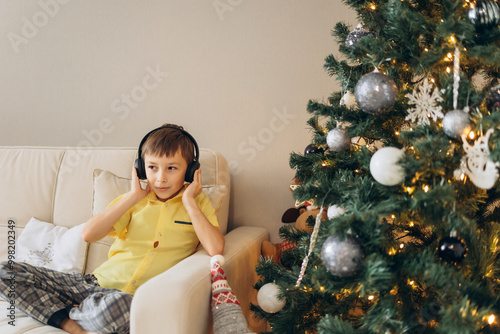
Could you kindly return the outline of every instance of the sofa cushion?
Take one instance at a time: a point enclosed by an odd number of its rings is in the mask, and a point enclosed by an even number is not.
[[[81,238],[81,232],[83,224],[70,228],[54,225],[50,223],[44,222],[32,217],[17,240],[16,255],[17,262],[24,262],[35,266],[39,266],[64,272],[75,272],[82,273],[84,269],[87,244]]]

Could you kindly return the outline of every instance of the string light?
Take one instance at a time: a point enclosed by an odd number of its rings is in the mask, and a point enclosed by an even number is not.
[[[427,185],[426,184],[423,188],[424,192],[427,193],[429,189],[429,186]]]
[[[495,317],[493,314],[489,316],[488,319],[488,324],[490,325],[494,323],[495,321]]]
[[[374,298],[373,294],[372,296],[371,294],[369,297],[368,295],[368,300],[373,300]]]
[[[469,134],[469,138],[472,139],[474,139],[474,135],[475,136],[473,131],[472,130]]]

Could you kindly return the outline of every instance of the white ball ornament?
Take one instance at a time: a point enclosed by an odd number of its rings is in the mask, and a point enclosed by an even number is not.
[[[277,297],[280,291],[278,285],[274,283],[267,283],[260,288],[258,292],[257,298],[258,304],[265,312],[270,313],[275,313],[280,311],[286,304],[286,300],[282,300]]]
[[[378,150],[372,157],[370,161],[370,171],[375,180],[383,185],[390,186],[396,185],[402,182],[404,178],[404,170],[398,163],[404,154],[404,150],[393,147],[385,147]]]
[[[334,128],[328,132],[326,140],[329,148],[333,151],[335,152],[339,152],[347,150],[349,148],[351,141],[345,129],[341,128]]]
[[[344,214],[345,212],[344,208],[336,205],[330,205],[328,208],[327,212],[327,216],[329,219],[333,219],[338,217]]]

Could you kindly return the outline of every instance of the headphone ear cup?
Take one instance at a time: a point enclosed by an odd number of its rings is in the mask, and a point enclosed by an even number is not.
[[[136,169],[138,178],[141,180],[147,179],[146,174],[144,163],[144,160],[141,158],[137,158],[134,163],[134,165]]]
[[[185,181],[190,183],[191,182],[193,181],[195,172],[197,170],[200,168],[200,164],[199,161],[195,160],[188,165],[185,176]]]

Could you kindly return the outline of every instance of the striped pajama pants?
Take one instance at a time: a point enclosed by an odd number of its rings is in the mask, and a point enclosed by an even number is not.
[[[43,323],[59,328],[61,323],[65,319],[70,318],[80,325],[84,330],[101,333],[129,333],[130,306],[133,296],[119,290],[102,288],[98,285],[97,280],[92,274],[80,274],[64,273],[40,267],[35,267],[25,263],[4,262],[0,264],[0,294],[4,299],[9,300],[8,296],[13,297],[16,307],[26,313],[31,317]]]

